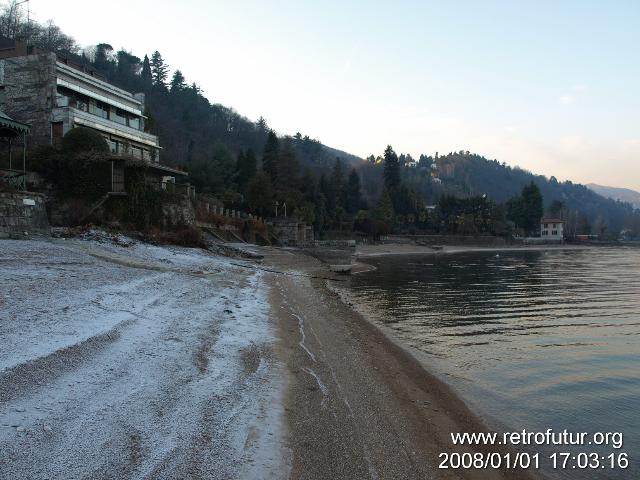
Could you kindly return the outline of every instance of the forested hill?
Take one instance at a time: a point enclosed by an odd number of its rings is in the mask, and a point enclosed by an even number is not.
[[[169,69],[159,53],[141,58],[123,50],[116,52],[107,43],[97,45],[89,55],[75,56],[75,60],[91,65],[110,82],[129,91],[145,93],[150,130],[159,135],[163,149],[162,159],[166,163],[185,166],[192,174],[192,178],[200,189],[217,191],[219,186],[207,184],[215,176],[224,177],[224,172],[229,170],[230,158],[234,163],[239,151],[251,149],[259,156],[264,147],[270,126],[263,117],[253,121],[239,114],[231,108],[211,102],[196,83],[188,83],[178,69],[169,79]],[[292,132],[290,138],[301,166],[317,173],[327,173],[338,157],[348,163],[360,163],[362,159],[342,151],[325,146],[321,142],[306,135]],[[215,92],[209,92],[209,97],[215,98]]]
[[[569,211],[585,216],[590,224],[605,222],[609,228],[616,231],[623,227],[625,220],[633,213],[633,207],[629,204],[603,197],[585,186],[567,181],[561,182],[556,179],[534,174],[528,171],[466,152],[451,153],[434,159],[437,166],[436,175],[441,181],[441,188],[448,193],[460,196],[486,195],[501,204],[519,193],[523,187],[533,181],[539,188],[543,196],[545,207],[549,208],[554,201],[561,201]]]
[[[623,228],[631,228],[640,236],[640,212],[634,213],[631,205],[605,198],[581,185],[545,177],[464,151],[434,157],[422,154],[416,162],[410,155],[399,155],[389,146],[381,157],[371,156],[365,161],[353,155],[325,146],[319,141],[301,133],[276,136],[264,118],[253,121],[222,105],[211,102],[217,92],[204,92],[190,79],[186,79],[179,69],[170,69],[158,51],[139,57],[123,49],[116,51],[107,43],[82,48],[53,24],[41,25],[18,15],[14,5],[0,9],[0,35],[18,39],[28,39],[37,47],[67,56],[75,63],[95,71],[108,81],[130,92],[143,92],[146,96],[146,130],[160,135],[162,162],[186,168],[199,192],[212,192],[234,209],[249,209],[268,216],[275,201],[286,202],[293,213],[315,226],[316,231],[372,227],[376,231],[423,229],[457,231],[456,219],[478,214],[478,204],[491,213],[491,221],[480,232],[497,232],[503,219],[506,201],[518,196],[525,186],[533,182],[538,186],[548,212],[559,214],[581,226],[575,232],[610,232],[613,236]],[[446,196],[467,199],[440,219],[428,218],[426,205],[437,203]],[[478,233],[474,220],[462,230]],[[487,195],[489,201],[479,200]]]

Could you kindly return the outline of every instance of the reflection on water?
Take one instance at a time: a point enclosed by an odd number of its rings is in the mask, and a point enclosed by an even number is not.
[[[373,319],[386,325],[398,339],[423,353],[427,363],[445,376],[473,407],[492,422],[508,429],[590,431],[623,431],[625,441],[623,449],[632,459],[628,470],[615,472],[556,471],[557,476],[568,478],[640,478],[640,272],[640,250],[627,248],[593,250],[481,253],[448,255],[388,257],[371,261],[379,268],[375,271],[354,276],[351,284],[354,300],[375,314]]]

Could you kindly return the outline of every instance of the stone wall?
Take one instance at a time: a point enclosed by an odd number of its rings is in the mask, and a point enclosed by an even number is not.
[[[15,120],[25,123],[31,124],[31,133],[27,137],[27,145],[51,144],[51,113],[55,103],[56,87],[56,56],[52,53],[42,53],[28,56],[0,59],[0,86],[3,87],[0,96],[0,109]]]
[[[166,229],[170,229],[175,226],[180,224],[192,226],[196,224],[196,213],[192,200],[185,197],[180,200],[181,201],[164,204],[162,208],[163,214],[163,227]]]
[[[49,227],[46,211],[46,200],[44,195],[36,193],[22,192],[17,193],[0,193],[0,238],[4,237],[23,236],[25,232],[30,233],[48,233]]]

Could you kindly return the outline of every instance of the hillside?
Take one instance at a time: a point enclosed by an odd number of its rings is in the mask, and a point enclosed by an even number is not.
[[[585,185],[590,189],[602,196],[623,202],[630,203],[635,209],[640,209],[640,192],[631,189],[616,187],[604,186],[592,183]]]
[[[554,177],[548,178],[542,175],[537,175],[517,167],[512,167],[494,160],[489,160],[478,155],[463,153],[453,153],[436,159],[438,175],[442,181],[443,188],[449,193],[460,195],[486,195],[496,201],[501,203],[518,194],[524,186],[532,181],[539,187],[544,199],[544,204],[547,209],[554,201],[561,201],[569,213],[584,215],[589,224],[604,224],[609,231],[619,231],[633,212],[633,208],[630,204],[604,197],[583,185],[574,183],[570,181],[560,182]]]
[[[532,182],[540,189],[547,210],[552,206],[566,217],[583,226],[582,231],[615,234],[630,224],[638,224],[632,205],[602,196],[585,186],[567,181],[561,182],[464,151],[433,157],[422,154],[416,162],[408,155],[397,156],[391,147],[387,149],[396,166],[395,178],[385,178],[386,160],[372,156],[366,160],[323,144],[318,140],[301,133],[276,135],[263,117],[254,121],[212,100],[215,94],[206,96],[195,82],[188,82],[178,68],[172,74],[158,51],[139,57],[123,49],[116,51],[107,43],[82,48],[58,29],[53,38],[49,28],[23,22],[18,25],[14,36],[19,37],[22,29],[41,29],[43,34],[35,37],[37,47],[51,50],[93,70],[110,82],[131,92],[143,92],[146,97],[146,130],[159,135],[162,147],[161,160],[165,163],[185,168],[198,191],[217,195],[229,208],[247,210],[269,216],[274,202],[287,203],[290,211],[315,226],[317,232],[354,227],[355,215],[386,224],[385,228],[402,227],[415,228],[414,220],[422,218],[419,227],[438,231],[446,219],[426,219],[423,206],[436,203],[445,195],[465,198],[486,196],[499,206],[520,193],[524,186]],[[386,198],[381,193],[391,184]],[[496,210],[495,219],[505,215]],[[349,172],[355,166],[358,172]]]
[[[145,93],[149,130],[159,136],[163,148],[162,161],[169,164],[184,167],[191,172],[192,179],[200,190],[221,193],[226,185],[209,185],[212,176],[222,176],[225,184],[229,183],[232,179],[219,174],[225,170],[233,170],[238,153],[251,149],[260,158],[270,127],[264,117],[253,121],[237,112],[232,108],[210,101],[196,83],[188,84],[180,72],[176,71],[169,82],[167,68],[158,51],[153,55],[151,62],[145,54],[144,60],[123,50],[115,52],[110,45],[103,43],[95,47],[93,58],[74,54],[74,60],[94,68],[110,82],[129,91]],[[362,162],[359,157],[322,144],[319,140],[297,133],[281,135],[291,141],[302,170],[308,169],[317,174],[328,173],[338,157],[346,163],[355,164]]]

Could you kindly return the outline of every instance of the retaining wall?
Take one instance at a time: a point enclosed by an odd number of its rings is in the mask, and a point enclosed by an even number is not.
[[[0,193],[0,238],[4,238],[18,236],[22,236],[26,233],[48,233],[49,229],[49,224],[46,211],[46,198],[43,194],[27,192],[18,192],[14,193]]]

